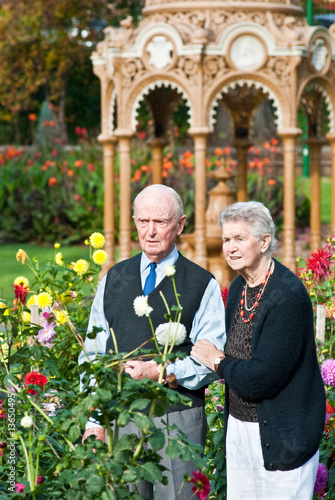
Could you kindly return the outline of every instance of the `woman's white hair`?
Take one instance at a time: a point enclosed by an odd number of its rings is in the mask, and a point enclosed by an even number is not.
[[[275,248],[277,241],[275,237],[275,232],[276,228],[269,210],[265,207],[263,203],[256,201],[250,201],[246,202],[239,202],[229,205],[219,213],[218,223],[221,228],[223,228],[224,224],[228,222],[232,222],[241,221],[245,222],[248,226],[252,235],[258,240],[262,238],[267,234],[270,234],[271,240],[267,252],[271,254]]]
[[[150,193],[157,193],[157,192],[169,197],[173,200],[176,217],[177,221],[184,213],[183,203],[181,198],[177,192],[172,188],[165,185],[159,184],[154,184],[149,186],[148,186],[141,191],[135,198],[133,204],[133,213],[136,218],[136,203],[142,196],[146,195],[150,195]]]

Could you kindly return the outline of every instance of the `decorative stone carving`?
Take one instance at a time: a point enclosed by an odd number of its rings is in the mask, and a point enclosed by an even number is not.
[[[328,71],[331,61],[331,48],[329,42],[322,36],[316,34],[311,40],[308,52],[308,62],[312,70],[320,73],[324,73]]]
[[[206,25],[206,15],[202,12],[192,17],[192,18],[196,28],[192,35],[191,42],[195,44],[201,44],[205,45],[208,41],[209,31],[205,25]]]
[[[304,45],[303,37],[303,33],[298,31],[299,30],[296,24],[296,18],[292,16],[286,16],[284,19],[283,24],[279,27],[276,23],[270,11],[267,11],[266,16],[267,14],[268,27],[270,31],[273,35],[275,39],[278,46],[283,46]]]
[[[265,44],[261,38],[251,33],[242,33],[235,37],[231,42],[229,47],[227,56],[228,58],[228,62],[234,67],[241,70],[252,71],[258,69],[265,64],[267,53]]]
[[[166,67],[171,64],[174,46],[170,40],[166,36],[162,35],[158,35],[153,37],[146,47],[146,51],[149,53],[149,57],[148,64],[153,66],[158,69],[162,69]]]

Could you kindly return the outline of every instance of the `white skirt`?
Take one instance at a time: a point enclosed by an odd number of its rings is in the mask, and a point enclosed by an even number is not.
[[[314,487],[319,461],[319,451],[308,461],[300,467],[289,471],[268,471],[264,468],[259,428],[258,423],[240,421],[229,415],[228,421],[226,453],[227,457],[227,500],[312,500]]]

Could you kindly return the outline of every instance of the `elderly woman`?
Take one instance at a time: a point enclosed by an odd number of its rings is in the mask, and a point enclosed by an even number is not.
[[[217,373],[226,382],[226,430],[227,500],[305,500],[312,499],[318,464],[318,449],[325,424],[325,393],[318,364],[314,339],[313,312],[310,299],[302,283],[293,273],[272,257],[272,252],[275,246],[275,227],[269,211],[263,204],[254,201],[234,203],[219,213],[219,224],[222,229],[223,253],[230,267],[239,274],[230,286],[226,308],[226,328],[228,336],[224,352],[220,351],[208,340],[199,340],[192,349],[191,355]]]

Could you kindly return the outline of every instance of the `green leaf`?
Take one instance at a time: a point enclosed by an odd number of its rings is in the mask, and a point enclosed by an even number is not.
[[[110,391],[104,389],[97,387],[99,388],[96,388],[95,392],[101,402],[105,403],[110,401],[111,399],[111,395]]]
[[[158,429],[149,437],[148,441],[154,452],[163,448],[165,444],[165,437],[164,432],[160,429]]]
[[[86,487],[89,493],[93,494],[94,495],[98,494],[105,485],[105,481],[103,477],[98,475],[99,474],[94,474],[89,477],[89,478],[86,483]]]
[[[129,423],[131,419],[131,414],[126,410],[123,411],[123,412],[119,414],[119,416],[117,420],[117,424],[122,427],[123,427]]]
[[[141,475],[143,479],[151,482],[152,483],[157,482],[161,482],[162,480],[162,472],[160,468],[155,464],[150,462],[147,462],[142,465],[141,470]]]
[[[179,457],[180,457],[181,451],[179,443],[178,444],[177,440],[173,440],[171,441],[170,441],[166,449],[166,454],[172,459]]]
[[[72,425],[69,431],[68,436],[69,440],[72,442],[74,442],[79,438],[81,430],[78,424],[73,424],[75,425]]]
[[[58,368],[58,362],[57,362],[54,360],[48,359],[44,361],[45,368],[51,372],[52,374],[58,378],[61,378],[61,376],[60,372]]]
[[[118,500],[114,493],[113,493],[111,489],[108,488],[103,492],[101,496],[101,500]]]
[[[134,422],[137,427],[143,431],[147,431],[153,426],[153,422],[152,421],[148,416],[143,414],[139,414],[135,413],[133,417]]]
[[[151,402],[151,400],[150,399],[142,398],[140,399],[135,400],[137,401],[133,401],[130,407],[131,412],[132,411],[137,409],[138,410],[142,410],[146,408]]]

